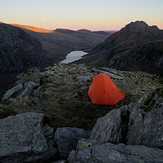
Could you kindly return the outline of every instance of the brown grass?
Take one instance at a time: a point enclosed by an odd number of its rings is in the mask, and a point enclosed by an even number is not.
[[[96,122],[97,118],[101,117],[108,113],[111,109],[118,108],[131,102],[135,102],[143,96],[147,95],[154,89],[163,85],[160,79],[156,76],[147,73],[141,72],[137,72],[133,73],[113,70],[119,75],[125,79],[121,80],[111,79],[114,81],[118,88],[122,90],[127,96],[122,100],[115,106],[99,106],[93,105],[88,95],[88,89],[92,81],[88,81],[88,82],[77,80],[75,76],[83,75],[87,75],[93,78],[97,73],[93,71],[90,67],[75,65],[68,65],[59,63],[51,67],[50,71],[42,72],[41,74],[42,78],[42,82],[41,84],[44,89],[44,93],[43,100],[47,102],[47,105],[40,111],[35,109],[38,99],[32,95],[29,95],[10,99],[6,102],[6,106],[3,102],[3,105],[6,107],[14,108],[14,111],[18,113],[33,111],[42,112],[50,119],[51,125],[54,128],[67,126],[83,128],[90,131]],[[86,86],[87,88],[86,90],[80,90],[81,86]],[[47,86],[48,83],[55,84],[52,86]]]

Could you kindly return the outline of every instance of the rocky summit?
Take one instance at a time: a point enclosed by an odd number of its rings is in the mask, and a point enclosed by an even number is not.
[[[0,110],[0,150],[0,162],[4,163],[23,162],[48,162],[50,163],[55,161],[75,163],[80,162],[101,162],[105,163],[110,162],[156,162],[161,163],[163,159],[162,129],[163,91],[163,79],[158,76],[143,72],[122,71],[105,67],[98,68],[94,67],[89,67],[84,64],[77,65],[75,64],[68,64],[58,63],[44,69],[41,73],[38,68],[32,68],[17,76],[17,80],[13,86],[5,93],[1,95]],[[95,75],[100,73],[104,73],[110,76],[115,85],[125,93],[125,98],[114,106],[107,106],[93,105],[88,95],[88,89]]]

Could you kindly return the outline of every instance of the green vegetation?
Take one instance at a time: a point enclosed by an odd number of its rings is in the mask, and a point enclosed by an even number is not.
[[[161,88],[154,89],[156,90],[144,100],[143,104],[147,106],[147,107],[146,111],[150,109],[152,107],[156,105],[156,100],[155,96],[162,97],[163,99],[163,87],[159,87]]]
[[[87,144],[82,142],[87,139],[80,139],[78,143],[78,147],[81,151],[85,146],[87,148],[92,146],[92,142],[87,143]]]
[[[144,103],[143,104],[147,106],[149,107],[147,108],[152,108],[150,107],[154,106],[155,100],[154,102],[153,96],[148,96],[144,101]]]
[[[159,88],[158,87],[155,91],[157,92],[159,96],[163,98],[163,87]]]

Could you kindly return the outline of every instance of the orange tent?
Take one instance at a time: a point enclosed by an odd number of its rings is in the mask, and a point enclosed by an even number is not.
[[[114,105],[118,103],[119,101],[125,97],[125,93],[124,93],[119,89],[117,87],[111,79],[110,76],[109,76],[105,74],[101,73],[97,75],[93,78],[93,81],[89,88],[88,94],[91,99],[93,103],[93,104],[104,105]]]

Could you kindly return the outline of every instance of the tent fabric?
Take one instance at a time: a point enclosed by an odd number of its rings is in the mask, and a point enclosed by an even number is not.
[[[101,73],[97,75],[93,78],[93,79],[92,83],[89,88],[88,93],[89,96],[93,103],[93,104],[102,105],[114,105],[118,103],[119,101],[125,97],[125,93],[123,92],[119,89],[117,87],[111,79],[110,76],[109,76],[105,74]]]

